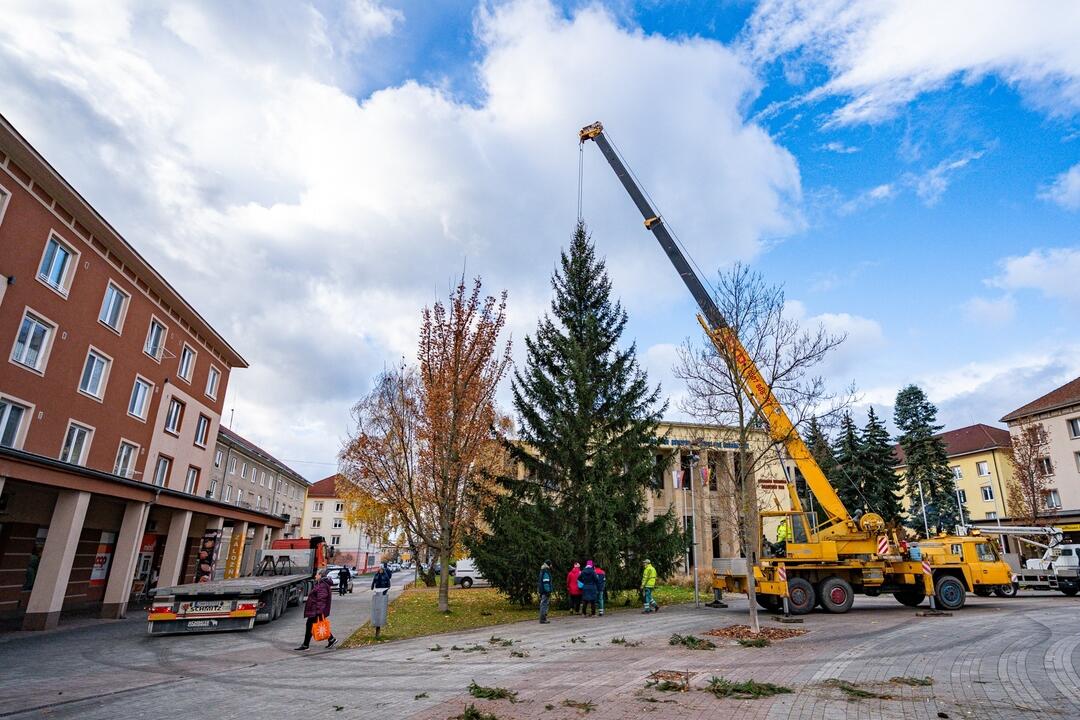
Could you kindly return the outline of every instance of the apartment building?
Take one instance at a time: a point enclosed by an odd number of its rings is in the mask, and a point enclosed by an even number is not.
[[[206,499],[222,405],[232,369],[247,367],[244,358],[0,115],[0,349],[6,356],[0,364],[0,618],[18,622],[28,629],[55,627],[63,610],[99,609],[104,616],[123,617],[131,592],[156,575],[161,586],[195,577],[197,546],[204,533],[220,533],[226,524],[258,534],[284,527],[280,516]]]
[[[383,549],[375,540],[367,536],[359,527],[350,525],[345,516],[345,503],[337,486],[342,480],[341,475],[335,474],[310,485],[305,503],[302,527],[304,535],[322,535],[335,550],[334,562],[355,567],[362,571],[377,566]]]
[[[283,537],[301,537],[301,524],[305,500],[310,484],[298,473],[257,445],[225,427],[221,427],[218,432],[209,484],[206,490],[206,497],[280,516],[285,522]]]

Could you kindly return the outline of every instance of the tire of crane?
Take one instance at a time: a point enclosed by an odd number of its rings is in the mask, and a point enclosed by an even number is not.
[[[852,606],[854,599],[854,592],[852,586],[845,579],[835,576],[824,579],[819,585],[818,591],[820,604],[828,613],[841,614],[848,612]]]
[[[902,604],[909,607],[918,607],[927,597],[920,591],[902,591],[900,592],[894,592],[893,595],[896,600]]]
[[[993,590],[992,586],[979,585],[974,587],[973,591],[976,596],[981,597],[988,597],[992,594]]]
[[[770,594],[755,594],[755,598],[758,605],[765,610],[772,612],[776,612],[781,607],[781,598]]]
[[[943,575],[935,581],[935,597],[938,609],[950,611],[962,609],[966,601],[966,589],[962,581],[952,575]]]
[[[807,580],[803,578],[792,578],[788,580],[788,600],[789,610],[792,615],[804,615],[810,613],[813,609],[817,601],[816,594],[813,585]]]
[[[1070,584],[1068,585],[1059,587],[1060,591],[1067,597],[1073,597],[1077,595],[1080,591],[1080,587],[1074,584]]]
[[[1017,596],[1018,592],[1018,585],[1014,583],[1007,584],[998,586],[993,589],[993,594],[1000,598],[1012,598]]]

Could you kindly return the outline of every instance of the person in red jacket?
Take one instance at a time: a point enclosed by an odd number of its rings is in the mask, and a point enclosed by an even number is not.
[[[578,584],[579,576],[581,572],[580,563],[575,562],[567,577],[567,588],[570,600],[571,610],[571,614],[576,614],[581,605],[582,591]]]
[[[306,620],[306,628],[303,644],[294,649],[298,651],[305,651],[309,649],[309,644],[312,638],[312,633],[315,622],[330,615],[331,603],[333,591],[333,583],[330,579],[328,571],[323,569],[308,596],[305,604],[304,613]],[[327,643],[328,650],[338,642],[332,634]]]

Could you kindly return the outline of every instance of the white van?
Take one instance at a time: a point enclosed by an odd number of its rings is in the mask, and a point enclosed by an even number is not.
[[[477,582],[483,582],[484,578],[471,558],[467,558],[457,561],[454,576],[454,580],[455,584],[460,584],[463,588],[467,589]]]

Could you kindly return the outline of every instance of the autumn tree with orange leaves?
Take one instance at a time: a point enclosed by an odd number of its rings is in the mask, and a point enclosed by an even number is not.
[[[496,492],[493,477],[506,472],[508,460],[495,434],[504,423],[494,403],[495,390],[510,365],[510,342],[500,347],[499,338],[505,324],[506,293],[482,298],[482,284],[478,277],[469,291],[463,279],[451,294],[447,305],[440,302],[422,312],[417,368],[404,367],[382,374],[373,390],[353,408],[357,428],[341,455],[343,475],[356,489],[386,506],[409,540],[434,552],[439,560],[439,610],[449,611],[449,563],[467,528],[475,525],[485,504],[491,502]]]

